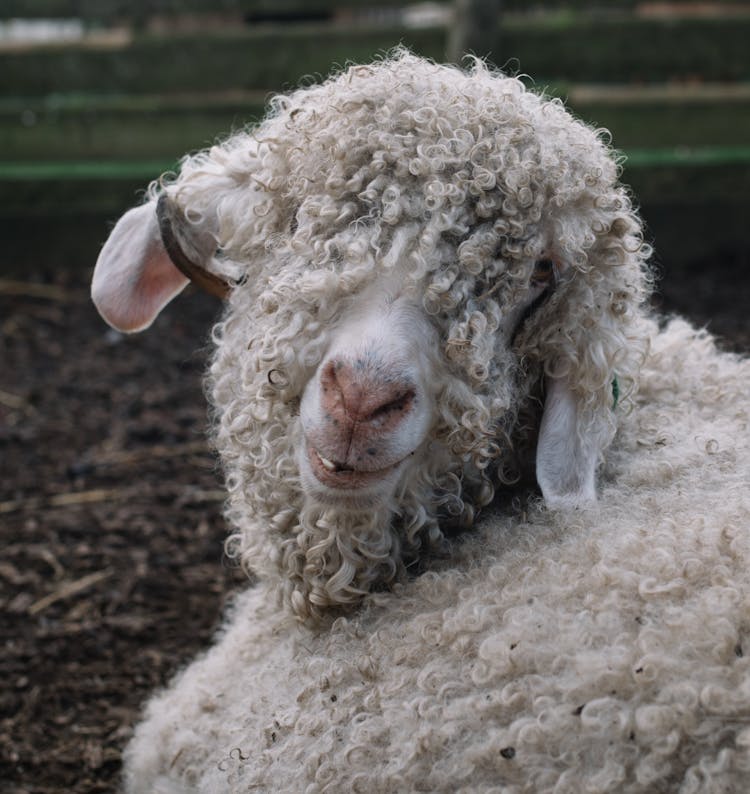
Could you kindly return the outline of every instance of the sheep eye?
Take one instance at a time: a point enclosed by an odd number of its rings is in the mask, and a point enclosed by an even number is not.
[[[555,269],[554,262],[547,257],[536,262],[531,279],[532,285],[539,286],[543,286],[551,284],[554,280],[555,274]]]

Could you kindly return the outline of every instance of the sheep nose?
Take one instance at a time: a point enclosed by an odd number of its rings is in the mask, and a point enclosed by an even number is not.
[[[413,385],[396,375],[369,367],[362,361],[350,362],[338,359],[328,362],[321,373],[322,406],[327,415],[346,426],[354,424],[368,427],[372,432],[385,433],[394,430],[413,408],[416,394]]]

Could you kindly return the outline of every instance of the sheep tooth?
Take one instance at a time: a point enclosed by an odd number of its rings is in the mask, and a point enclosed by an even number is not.
[[[325,468],[332,471],[335,471],[337,467],[333,462],[324,457],[318,453],[318,457]]]

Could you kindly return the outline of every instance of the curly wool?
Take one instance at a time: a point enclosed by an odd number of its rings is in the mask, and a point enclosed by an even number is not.
[[[545,370],[567,377],[585,408],[581,433],[603,423],[596,431],[611,439],[615,428],[609,409],[615,372],[626,399],[633,393],[647,343],[638,319],[650,286],[644,263],[650,253],[626,190],[618,184],[618,164],[603,135],[572,118],[560,102],[529,93],[520,81],[491,71],[478,59],[467,72],[397,51],[391,57],[367,66],[353,66],[323,83],[274,98],[266,121],[184,161],[178,179],[152,188],[169,192],[196,225],[211,221],[221,252],[211,267],[240,281],[214,334],[216,350],[208,381],[216,418],[216,445],[222,456],[229,495],[228,518],[236,529],[227,549],[250,569],[276,581],[299,617],[320,619],[325,608],[355,604],[371,589],[395,581],[426,548],[440,548],[447,525],[469,527],[499,486],[518,480],[536,433],[540,377]],[[447,373],[436,386],[439,415],[423,466],[409,475],[391,505],[379,511],[345,515],[304,503],[295,452],[301,442],[297,412],[300,394],[324,355],[338,316],[352,297],[385,275],[417,288],[438,332]],[[570,270],[556,292],[522,327],[510,350],[500,331],[528,285],[533,264],[551,248]]]
[[[304,628],[275,607],[266,584],[240,595],[216,644],[152,701],[125,755],[128,791],[177,794],[267,791],[302,792],[503,792],[507,794],[651,794],[655,792],[714,794],[745,791],[750,773],[750,404],[750,360],[717,352],[710,337],[674,320],[666,329],[646,328],[653,341],[638,397],[622,422],[608,459],[600,503],[592,509],[551,512],[533,506],[526,516],[502,507],[480,519],[475,530],[454,543],[451,557],[389,592],[367,595],[361,609],[322,632]]]

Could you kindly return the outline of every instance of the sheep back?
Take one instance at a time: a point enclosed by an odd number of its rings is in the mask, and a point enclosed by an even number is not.
[[[710,337],[675,319],[661,332],[651,323],[652,346],[637,403],[623,420],[606,470],[603,497],[595,509],[553,513],[535,508],[525,515],[496,511],[455,544],[453,556],[388,593],[369,594],[359,611],[317,632],[298,626],[276,608],[264,585],[240,595],[216,644],[150,704],[125,756],[129,792],[404,792],[709,792],[745,790],[750,769],[750,552],[749,360],[717,352]]]

